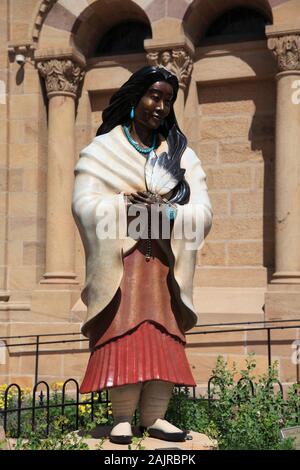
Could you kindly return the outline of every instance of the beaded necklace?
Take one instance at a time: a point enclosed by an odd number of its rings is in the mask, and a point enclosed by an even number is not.
[[[122,125],[123,129],[129,143],[138,151],[143,154],[148,154],[156,148],[157,137],[157,133],[155,132],[153,136],[153,140],[152,145],[151,147],[145,148],[141,147],[136,141],[134,141],[130,134],[129,129],[126,125]]]

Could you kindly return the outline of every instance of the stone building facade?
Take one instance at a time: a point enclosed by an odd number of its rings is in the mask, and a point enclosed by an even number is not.
[[[15,382],[31,386],[34,379],[35,364],[34,345],[12,346],[32,342],[34,338],[16,338],[21,335],[64,334],[77,333],[64,339],[82,339],[78,334],[86,311],[79,297],[85,275],[83,249],[70,211],[74,167],[80,150],[93,138],[101,120],[101,114],[113,92],[136,70],[146,64],[162,64],[177,74],[181,85],[175,108],[178,120],[204,167],[214,212],[213,227],[199,256],[194,285],[194,299],[200,325],[220,323],[300,319],[300,0],[0,0],[0,341],[0,382]],[[241,330],[233,333],[188,336],[188,356],[199,386],[206,383],[218,354],[223,354],[231,365],[235,360],[240,367],[249,352],[255,352],[260,373],[267,368],[266,332]],[[51,382],[72,376],[80,381],[88,358],[87,343],[79,341],[73,343],[40,345],[39,378]],[[297,381],[297,367],[291,362],[291,342],[298,338],[298,329],[272,331],[272,356],[279,361],[280,379],[285,383]],[[49,340],[62,338],[51,336]]]

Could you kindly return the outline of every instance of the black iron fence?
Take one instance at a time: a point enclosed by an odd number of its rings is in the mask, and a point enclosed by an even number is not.
[[[64,382],[59,392],[51,390],[48,384],[44,381],[40,381],[34,386],[31,396],[24,400],[21,387],[15,383],[8,386],[4,393],[4,404],[0,412],[0,425],[3,425],[5,433],[12,437],[28,436],[30,432],[39,432],[45,437],[51,433],[51,425],[56,417],[68,417],[66,428],[69,432],[83,428],[94,421],[100,406],[102,410],[102,417],[106,418],[105,423],[112,424],[110,405],[108,392],[102,392],[90,393],[88,399],[80,400],[79,385],[77,381],[71,378]],[[223,389],[226,385],[221,377],[214,375],[209,379],[207,388],[208,392],[207,397],[201,397],[201,401],[207,401],[207,413],[211,413],[213,402],[218,401],[219,388]],[[255,385],[251,379],[243,377],[237,383],[237,390],[241,390],[242,394],[238,393],[232,403],[238,405],[255,396]],[[283,399],[283,387],[280,381],[276,379],[271,379],[266,383],[267,392],[274,393],[274,386],[279,386],[278,391],[282,399],[282,415],[284,415],[287,404]],[[175,393],[183,390],[184,399],[196,401],[200,398],[196,397],[195,388],[175,387]],[[300,406],[299,398],[294,404],[295,425],[298,425],[300,416],[299,410]],[[73,387],[71,396],[67,394],[67,387],[71,383]],[[177,418],[182,419],[180,407],[176,408]],[[89,406],[89,413],[83,413],[79,410]],[[134,424],[138,424],[138,412],[134,414]],[[14,399],[11,403],[9,398],[12,390],[14,391]],[[300,399],[300,389],[295,389],[295,393]],[[38,388],[42,386],[46,388],[46,393]],[[248,392],[245,394],[245,387]],[[63,430],[64,424],[60,428]]]
[[[37,423],[37,414],[39,414],[39,423],[41,420],[41,411],[42,413],[44,435],[49,435],[50,427],[51,422],[55,416],[65,416],[71,408],[73,417],[71,425],[71,428],[77,430],[80,426],[80,407],[89,407],[89,421],[94,422],[96,408],[100,405],[104,405],[104,409],[107,419],[109,418],[109,400],[107,392],[89,393],[89,399],[80,400],[79,385],[75,379],[70,378],[63,383],[60,390],[50,390],[50,386],[47,382],[43,381],[36,383],[29,397],[24,398],[21,387],[15,383],[9,385],[4,392],[3,405],[3,409],[0,409],[0,425],[2,421],[5,432],[10,432],[13,427],[13,437],[19,437],[21,434],[21,426],[25,415],[26,425],[26,431],[35,431]],[[72,383],[72,389],[71,394],[67,395],[67,386]],[[13,403],[10,403],[10,394],[14,395]],[[45,386],[46,392],[39,390],[41,386]],[[9,417],[13,417],[13,423],[9,422]],[[51,417],[51,411],[56,412]]]
[[[15,383],[9,385],[3,393],[3,402],[0,408],[0,424],[3,423],[4,431],[8,431],[10,417],[14,416],[15,437],[21,436],[22,416],[26,416],[27,427],[34,431],[36,427],[37,414],[43,412],[44,429],[45,435],[49,434],[52,414],[63,416],[68,415],[68,410],[73,409],[72,428],[77,430],[82,423],[82,414],[88,414],[80,412],[80,407],[89,408],[88,419],[94,421],[97,410],[102,407],[108,422],[109,420],[109,397],[107,392],[95,392],[88,394],[89,399],[80,400],[79,385],[75,379],[71,378],[62,383],[61,390],[51,390],[47,382],[38,380],[39,374],[39,359],[43,345],[73,343],[87,341],[81,337],[77,339],[64,339],[52,341],[43,341],[44,338],[75,335],[80,335],[80,333],[54,333],[54,334],[14,336],[0,338],[6,347],[17,347],[34,346],[35,364],[35,383],[30,400],[24,400],[21,387]],[[220,324],[197,325],[202,330],[189,332],[186,335],[203,335],[228,333],[242,331],[267,331],[267,352],[269,368],[272,363],[272,330],[283,330],[300,328],[300,321],[297,319],[277,321],[261,322],[244,322]],[[222,380],[219,376],[213,376],[208,380],[207,391],[208,412],[215,398],[213,387],[217,386],[224,387]],[[249,396],[255,396],[255,384],[249,379],[241,378],[237,385],[242,386],[247,380],[249,391]],[[300,341],[296,343],[298,360],[295,364],[297,381],[299,384]],[[270,379],[268,386],[273,387],[277,385],[283,398],[283,386],[279,380]],[[196,400],[196,389],[192,387],[186,395],[187,398]],[[12,407],[9,398],[14,389],[14,402]],[[71,400],[66,387],[72,385]],[[13,343],[14,338],[25,341],[20,343]],[[26,338],[33,338],[36,340],[26,342]],[[218,327],[218,329],[203,329],[208,327]],[[255,324],[263,324],[263,326],[251,326]],[[234,325],[240,328],[227,328]],[[45,391],[39,389],[44,385]],[[241,396],[240,402],[246,398]],[[134,419],[137,423],[137,414]]]
[[[48,383],[44,381],[40,381],[34,386],[31,395],[24,398],[21,387],[15,383],[8,385],[4,392],[3,405],[0,409],[0,425],[3,425],[4,431],[12,437],[16,437],[36,431],[41,432],[44,436],[48,436],[50,432],[50,426],[57,417],[68,417],[70,421],[67,425],[68,430],[77,430],[94,421],[101,407],[102,421],[105,417],[104,423],[112,424],[109,396],[108,391],[94,392],[85,395],[89,399],[80,400],[79,385],[75,379],[71,378],[63,383],[59,391],[55,390],[51,390]],[[187,387],[176,387],[177,392],[184,389],[185,396],[195,400],[195,388],[192,388],[192,394]],[[134,424],[138,424],[138,412],[136,411],[134,415]],[[72,392],[67,392],[67,385],[73,384]],[[9,398],[13,390],[14,398],[12,403]],[[85,411],[88,407],[88,413],[80,412],[81,406]],[[181,409],[177,410],[178,417],[181,417]],[[46,393],[42,390],[38,390],[41,386],[45,387]],[[63,431],[64,424],[60,427]],[[26,425],[22,429],[22,424]]]

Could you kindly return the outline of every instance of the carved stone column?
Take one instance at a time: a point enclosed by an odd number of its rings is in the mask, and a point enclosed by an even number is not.
[[[271,281],[270,290],[274,292],[267,300],[266,306],[268,315],[279,317],[284,315],[299,316],[300,310],[300,160],[299,156],[300,142],[300,104],[296,99],[296,92],[300,85],[300,30],[277,31],[274,27],[267,28],[268,46],[274,55],[278,65],[277,84],[276,139],[275,184],[275,272]]]
[[[46,252],[46,272],[41,283],[62,284],[77,283],[74,268],[75,239],[74,226],[71,213],[71,202],[73,186],[73,179],[75,148],[75,102],[80,84],[84,76],[84,61],[81,57],[61,52],[56,58],[40,55],[37,58],[37,67],[42,77],[44,77],[49,101],[48,110],[48,162],[47,185],[47,229]]]
[[[193,47],[189,42],[181,45],[166,45],[164,46],[151,43],[151,40],[146,40],[145,45],[147,52],[147,60],[150,65],[163,67],[178,77],[179,85],[179,89],[177,99],[174,108],[179,127],[184,128],[184,117],[185,93],[189,83],[193,67],[193,59],[192,59],[194,51]]]

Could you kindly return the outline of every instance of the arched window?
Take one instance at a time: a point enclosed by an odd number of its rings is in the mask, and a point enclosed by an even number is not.
[[[102,38],[95,52],[96,56],[125,54],[143,52],[144,50],[144,39],[151,38],[152,35],[150,26],[141,22],[132,21],[120,23],[111,28]]]
[[[250,8],[238,7],[227,11],[217,18],[211,26],[207,29],[205,36],[201,41],[201,45],[217,44],[229,42],[238,42],[265,39],[265,26],[271,23],[262,13]]]

